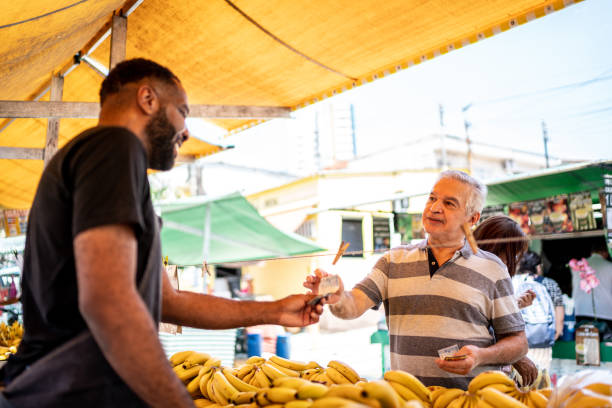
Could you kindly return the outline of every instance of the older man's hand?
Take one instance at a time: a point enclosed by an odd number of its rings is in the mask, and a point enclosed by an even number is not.
[[[454,356],[459,356],[466,355],[466,358],[462,360],[450,361],[439,358],[435,360],[438,367],[445,371],[462,375],[467,375],[476,367],[480,364],[479,352],[481,350],[478,346],[468,345],[461,348]]]

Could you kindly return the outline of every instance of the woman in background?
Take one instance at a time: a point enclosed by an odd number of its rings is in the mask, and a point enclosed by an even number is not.
[[[521,258],[528,249],[528,245],[526,236],[518,224],[508,216],[497,215],[488,218],[479,224],[473,233],[474,237],[478,243],[479,248],[495,255],[505,264],[511,277],[515,274]],[[534,382],[538,374],[538,370],[534,363],[526,356],[521,359],[512,365],[521,376],[523,385],[529,385]],[[517,301],[519,308],[523,308],[529,306],[533,301],[536,294],[532,291],[528,291],[518,296]],[[507,238],[507,241],[496,242],[492,240]]]

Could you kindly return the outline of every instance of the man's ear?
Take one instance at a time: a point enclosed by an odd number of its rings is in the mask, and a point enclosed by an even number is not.
[[[472,225],[476,225],[478,222],[481,216],[482,215],[478,212],[475,212],[470,218],[470,222]]]
[[[137,94],[137,104],[140,109],[148,116],[154,113],[158,110],[160,105],[159,98],[157,94],[149,84],[143,84],[138,87]]]

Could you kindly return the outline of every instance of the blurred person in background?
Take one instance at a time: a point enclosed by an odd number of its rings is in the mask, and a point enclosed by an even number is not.
[[[553,303],[555,310],[555,320],[556,324],[555,341],[563,334],[564,318],[564,308],[562,291],[556,281],[543,275],[542,262],[541,257],[536,253],[528,250],[523,256],[519,265],[519,270],[523,273],[529,273],[534,279],[536,281],[542,284],[547,290]]]
[[[521,229],[519,224],[510,217],[503,215],[495,215],[481,222],[473,232],[474,236],[480,249],[492,253],[502,260],[507,267],[511,277],[514,277],[519,262],[524,254],[528,249],[528,245],[525,233]],[[523,385],[529,385],[533,383],[537,376],[538,370],[535,364],[526,356],[513,364],[512,367],[520,374]],[[529,290],[517,296],[517,302],[519,309],[526,307],[531,305],[536,295],[533,290]]]
[[[599,285],[593,289],[594,300],[590,293],[587,293],[580,288],[580,282],[581,278],[579,272],[572,270],[572,297],[575,303],[575,308],[576,322],[578,323],[582,320],[592,321],[596,317],[598,321],[602,321],[606,323],[608,327],[608,332],[612,327],[612,260],[609,253],[605,239],[602,235],[601,237],[594,237],[591,241],[591,255],[587,260],[590,267],[594,269],[597,277],[599,281]],[[593,299],[595,302],[595,310],[593,310]],[[603,339],[604,333],[600,333]]]

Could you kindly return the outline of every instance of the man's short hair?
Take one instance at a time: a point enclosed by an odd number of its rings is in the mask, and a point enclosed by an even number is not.
[[[144,78],[153,78],[174,86],[177,82],[180,83],[179,78],[167,68],[157,63],[147,59],[141,58],[137,58],[124,61],[116,65],[109,73],[102,83],[101,88],[99,93],[100,97],[100,103],[102,106],[108,95],[118,93],[124,85],[140,81]]]
[[[464,172],[455,170],[447,170],[439,174],[438,181],[444,179],[453,179],[468,185],[470,188],[470,193],[468,196],[466,204],[466,212],[470,215],[481,212],[484,206],[487,194],[487,187],[482,183]]]

